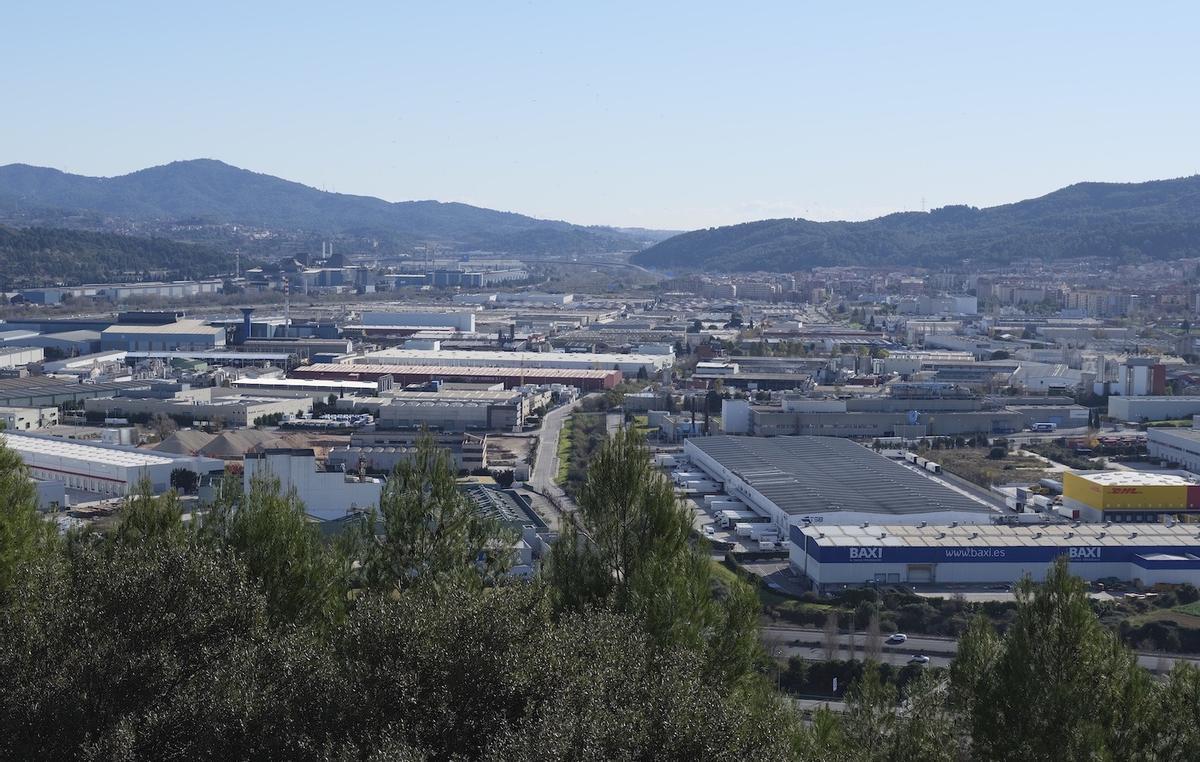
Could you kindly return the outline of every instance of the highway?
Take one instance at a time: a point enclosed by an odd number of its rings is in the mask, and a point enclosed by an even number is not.
[[[782,659],[799,656],[807,661],[825,661],[824,630],[771,625],[761,628],[761,637],[769,655]],[[885,662],[903,666],[913,654],[922,654],[930,657],[929,666],[948,666],[957,652],[957,643],[955,639],[932,636],[912,635],[905,643],[893,646],[884,643],[882,657]],[[1184,661],[1200,668],[1200,657],[1195,655],[1148,652],[1137,652],[1138,664],[1150,671],[1159,673],[1171,670],[1175,662]],[[844,659],[848,656],[849,634],[840,632],[837,658]],[[854,637],[856,658],[862,658],[866,632],[857,632]]]

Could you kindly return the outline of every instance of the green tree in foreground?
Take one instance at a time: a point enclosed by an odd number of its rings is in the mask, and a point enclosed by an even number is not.
[[[38,513],[36,490],[19,455],[5,446],[0,437],[0,601],[14,582],[19,568],[42,555],[54,538],[54,525],[44,520]]]
[[[613,435],[589,464],[587,478],[578,498],[584,533],[569,525],[552,551],[548,574],[561,608],[577,611],[589,606],[605,606],[636,616],[659,646],[685,645],[710,649],[708,668],[730,682],[750,672],[761,654],[757,633],[758,601],[754,591],[741,580],[727,586],[716,585],[708,555],[692,543],[692,512],[676,498],[671,484],[654,469],[642,437],[630,426]]]
[[[436,589],[465,585],[477,588],[494,579],[508,568],[512,538],[502,531],[496,520],[482,515],[459,487],[449,452],[437,447],[431,436],[421,436],[413,457],[398,464],[386,482],[380,501],[378,517],[372,516],[363,524],[362,563],[363,577],[368,587],[383,591],[420,586]]]

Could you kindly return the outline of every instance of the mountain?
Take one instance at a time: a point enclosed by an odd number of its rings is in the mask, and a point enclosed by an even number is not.
[[[1169,259],[1200,256],[1200,175],[1177,179],[1125,184],[1088,182],[1073,185],[1038,198],[990,208],[950,206],[927,212],[898,213],[863,222],[814,222],[801,219],[775,219],[683,233],[637,253],[631,261],[642,266],[717,271],[796,271],[818,266],[899,264],[937,267],[969,260],[979,265],[1001,265],[1021,260],[1047,260],[1089,257],[1132,259]]]
[[[65,225],[105,230],[160,233],[177,238],[195,234],[197,229],[236,225],[287,237],[343,236],[399,247],[435,241],[449,249],[504,251],[517,254],[563,253],[580,254],[636,249],[654,241],[653,231],[625,231],[614,228],[580,226],[462,204],[433,201],[389,202],[372,197],[333,193],[208,159],[174,162],[111,178],[75,176],[55,169],[15,164],[0,167],[0,220],[15,224]]]
[[[74,284],[128,279],[177,278],[203,277],[232,269],[232,256],[208,247],[181,243],[159,238],[144,238],[79,230],[36,228],[12,228],[0,225],[0,291],[55,283]]]

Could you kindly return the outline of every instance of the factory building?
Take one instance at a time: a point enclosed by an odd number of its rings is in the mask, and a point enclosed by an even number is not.
[[[170,489],[170,474],[174,469],[183,468],[202,474],[223,471],[222,461],[209,458],[183,456],[147,451],[129,447],[35,435],[6,432],[1,434],[5,444],[22,458],[34,478],[64,483],[68,489],[92,493],[102,497],[123,496],[132,493],[142,479],[147,479],[156,493]]]
[[[252,395],[228,389],[206,388],[181,390],[170,397],[164,398],[149,391],[143,392],[132,390],[115,397],[85,400],[84,411],[110,417],[127,417],[164,415],[184,420],[217,422],[228,426],[245,427],[254,425],[259,418],[276,415],[302,416],[311,413],[313,404],[312,397],[286,398]]]
[[[575,370],[590,369],[617,370],[630,377],[641,372],[648,376],[673,365],[674,355],[598,354],[594,353],[481,351],[403,349],[387,349],[353,358],[357,364],[379,364],[399,366],[486,367],[503,367],[533,369],[564,369]]]
[[[8,346],[0,349],[0,368],[14,368],[42,362],[44,358],[44,350],[38,347]]]
[[[293,378],[329,380],[346,380],[375,382],[389,375],[398,386],[435,381],[502,384],[507,388],[515,388],[529,384],[550,386],[555,385],[572,386],[584,391],[600,391],[613,388],[621,381],[622,375],[619,370],[570,369],[550,368],[480,367],[364,364],[355,363],[319,363],[308,366],[301,366],[290,372]]]
[[[471,333],[475,331],[475,313],[471,311],[425,311],[391,312],[370,311],[362,313],[359,324],[346,327],[353,329],[423,329],[436,328]]]
[[[422,436],[433,436],[436,446],[448,452],[456,469],[461,472],[468,472],[487,467],[486,449],[487,435],[386,431],[388,432],[353,432],[348,446],[329,450],[328,461],[331,468],[341,468],[348,472],[356,472],[363,470],[373,473],[389,473],[399,464],[411,460],[417,451],[419,441]]]
[[[0,407],[0,422],[6,431],[22,431],[38,429],[59,424],[59,411],[57,407]]]
[[[118,323],[101,330],[101,349],[108,350],[149,351],[202,351],[223,348],[226,342],[226,330],[219,326],[211,326],[199,320],[187,319],[159,324]]]
[[[1200,413],[1200,396],[1109,396],[1108,401],[1108,417],[1119,421],[1132,422],[1184,419]]]
[[[1147,431],[1147,449],[1150,456],[1179,466],[1191,472],[1200,474],[1200,431],[1193,429],[1178,429],[1162,427],[1149,427]]]
[[[1104,471],[1100,472],[1064,472],[1063,477],[1063,507],[1080,520],[1091,522],[1139,523],[1160,520],[1167,517],[1200,516],[1200,483],[1179,474],[1135,471]]]
[[[832,524],[948,522],[987,523],[997,515],[990,505],[932,476],[893,461],[849,440],[832,437],[801,436],[767,439],[727,435],[688,438],[683,449],[689,461],[702,469],[731,496],[741,500],[772,520],[783,534],[793,524]]]
[[[345,406],[358,410],[363,404],[374,403],[377,425],[380,429],[427,428],[447,431],[484,430],[511,430],[524,424],[525,419],[535,408],[550,405],[550,391],[529,392],[514,390],[467,390],[445,389],[437,391],[393,391],[380,398],[356,398],[346,401]]]
[[[817,591],[826,592],[845,586],[880,584],[980,584],[1013,583],[1028,575],[1035,581],[1044,581],[1048,569],[1063,555],[1070,560],[1072,573],[1090,581],[1112,577],[1145,585],[1200,583],[1200,525],[1182,524],[1075,524],[910,525],[906,524],[792,526],[791,533],[790,566]]]
[[[244,457],[243,490],[249,491],[256,476],[278,480],[283,493],[294,490],[305,506],[307,514],[323,521],[340,520],[355,512],[369,510],[378,506],[383,484],[381,480],[356,476],[337,470],[328,470],[318,467],[313,449],[303,448],[279,448],[249,453]]]

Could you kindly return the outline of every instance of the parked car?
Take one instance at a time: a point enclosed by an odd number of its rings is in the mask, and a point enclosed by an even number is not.
[[[900,633],[895,633],[886,638],[886,643],[894,645],[901,644],[907,641],[908,637],[906,634]]]

